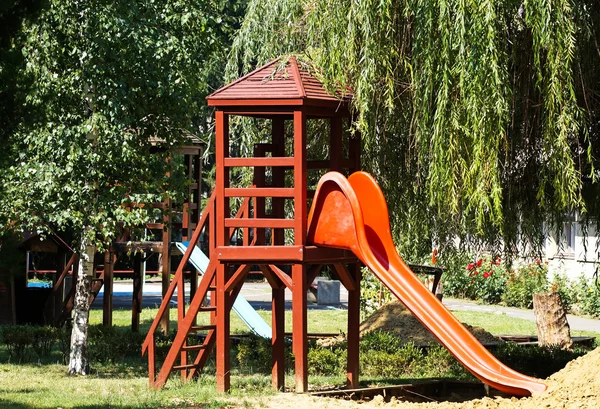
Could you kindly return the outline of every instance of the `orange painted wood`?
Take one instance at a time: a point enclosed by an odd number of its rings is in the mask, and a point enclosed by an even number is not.
[[[195,297],[192,300],[188,308],[188,312],[183,321],[179,323],[179,328],[172,345],[166,357],[153,385],[154,388],[161,388],[166,382],[182,347],[183,347],[189,331],[193,325],[194,319],[200,308],[205,294],[208,290],[210,284],[213,280],[216,274],[215,263],[211,262],[202,279]]]
[[[285,219],[263,218],[225,218],[225,226],[232,228],[277,228],[285,228],[290,229],[294,227],[294,219]]]
[[[320,272],[323,265],[324,264],[317,264],[311,266],[307,274],[307,278],[306,282],[309,287],[313,282]]]
[[[227,392],[230,388],[230,325],[228,304],[229,300],[228,292],[224,290],[228,279],[228,273],[229,265],[225,264],[219,264],[217,268],[217,305],[216,318],[217,322],[216,331],[216,386],[218,392]]]
[[[264,276],[267,280],[270,285],[273,289],[285,289],[286,285],[282,282],[269,266],[265,265],[259,265],[259,267]]]
[[[294,245],[304,245],[306,241],[307,211],[307,207],[306,186],[307,182],[306,153],[306,115],[301,111],[294,111],[294,169],[294,217],[296,222],[294,232]]]
[[[347,385],[352,388],[357,388],[359,385],[359,350],[360,328],[360,285],[361,275],[359,263],[355,263],[350,266],[349,273],[350,277],[355,284],[354,289],[348,291],[348,324],[347,331],[348,335],[347,342],[348,347],[347,354]]]
[[[353,279],[345,265],[341,263],[334,263],[334,268],[340,281],[348,291],[352,291],[356,289],[356,284]]]
[[[256,157],[254,158],[226,158],[223,164],[227,167],[293,167],[293,158],[287,157]]]
[[[272,300],[271,304],[272,316],[272,337],[271,341],[272,347],[272,389],[282,391],[285,387],[285,300],[285,292],[283,286],[276,288],[272,288]]]
[[[240,246],[226,246],[218,247],[215,251],[218,260],[223,262],[227,261],[250,262],[255,262],[255,264],[270,264],[299,262],[307,262],[327,264],[334,262],[352,262],[357,260],[356,256],[350,251],[323,247],[309,246],[297,246],[293,245],[287,246],[260,246],[259,245],[246,247]]]
[[[224,197],[277,197],[292,198],[294,197],[295,189],[291,188],[265,188],[267,187],[260,188],[229,188],[225,189],[224,193]]]
[[[245,264],[238,268],[234,274],[228,280],[225,285],[225,291],[230,292],[236,287],[241,284],[246,277],[250,270],[253,265]]]
[[[292,290],[293,285],[292,280],[292,278],[277,266],[275,265],[267,265],[266,267],[274,274],[275,274],[280,281],[289,289]]]
[[[53,292],[57,292],[61,285],[62,285],[65,278],[68,273],[78,257],[76,253],[73,253],[69,260],[63,269],[53,288]]]
[[[308,368],[307,357],[308,349],[307,326],[307,287],[305,275],[306,269],[305,264],[294,264],[292,267],[292,278],[293,282],[292,295],[292,348],[295,358],[295,391],[298,393],[304,393],[308,391]]]

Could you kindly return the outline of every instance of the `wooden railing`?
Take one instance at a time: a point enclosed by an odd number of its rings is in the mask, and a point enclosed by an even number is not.
[[[203,353],[199,353],[193,364],[187,364],[187,351],[195,348],[186,344],[187,335],[195,324],[195,315],[202,310],[201,304],[209,290],[214,292],[214,279],[217,263],[214,256],[216,244],[215,235],[215,193],[213,193],[190,240],[188,246],[178,267],[173,280],[164,296],[158,312],[149,330],[142,347],[142,355],[148,353],[148,368],[150,385],[159,389],[165,382],[171,371],[180,369],[184,380],[188,379],[196,373],[197,369],[203,366],[203,357],[207,357],[210,349],[214,343],[214,296],[211,300],[211,306],[203,309],[211,312],[211,325],[201,329],[210,329],[209,335],[202,346],[194,346],[198,349],[204,349]],[[205,228],[208,228],[208,240],[210,261],[208,266],[186,313],[185,303],[184,270],[202,233]],[[157,377],[156,376],[156,367],[155,352],[156,342],[155,333],[161,323],[161,319],[168,309],[170,301],[177,289],[178,329],[176,337]],[[246,219],[250,217],[250,210],[251,198],[245,198],[235,218],[240,219]],[[250,244],[248,240],[250,227],[244,227],[244,245],[254,245],[254,240]],[[229,240],[234,235],[236,228],[231,227],[229,231]],[[174,365],[178,355],[181,361],[179,366]]]

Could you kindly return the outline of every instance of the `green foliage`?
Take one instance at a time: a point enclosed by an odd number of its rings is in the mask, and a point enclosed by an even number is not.
[[[466,290],[466,294],[469,298],[490,304],[498,303],[503,295],[506,288],[507,272],[504,264],[498,256],[493,258],[487,258],[479,259],[474,262],[467,265],[467,271],[469,279],[468,285]]]
[[[519,269],[511,271],[506,286],[506,290],[501,300],[508,306],[523,308],[533,308],[533,294],[546,291],[548,282],[548,269],[546,264],[539,261],[524,266]]]
[[[355,127],[364,137],[363,165],[377,177],[392,210],[392,226],[405,256],[420,255],[434,239],[440,250],[456,250],[451,239],[457,237],[496,245],[501,240],[508,252],[516,253],[518,242],[535,251],[540,249],[544,239],[543,222],[558,224],[566,211],[581,210],[598,219],[600,208],[596,204],[599,190],[593,171],[597,164],[598,102],[589,96],[589,89],[597,89],[599,58],[595,36],[600,26],[600,15],[589,0],[579,0],[468,2],[464,0],[407,0],[395,2],[359,1],[252,0],[243,24],[233,46],[228,72],[230,80],[279,55],[293,53],[313,62],[321,79],[331,88],[352,88],[357,113]]]
[[[46,2],[34,18],[24,19],[4,51],[20,57],[7,74],[15,84],[14,99],[20,101],[20,111],[11,118],[18,125],[1,131],[6,148],[0,157],[8,167],[0,184],[0,221],[4,229],[10,219],[13,228],[39,231],[48,227],[80,233],[88,226],[88,239],[102,243],[112,239],[119,222],[137,226],[151,217],[146,208],[121,205],[181,198],[183,174],[180,164],[165,159],[191,136],[207,140],[211,130],[210,115],[203,98],[218,85],[231,36],[238,24],[245,2],[214,1],[118,2],[67,3],[51,0]]]
[[[345,373],[347,354],[347,350],[343,349],[339,349],[335,351],[330,349],[318,346],[314,346],[316,347],[310,348],[307,356],[309,372],[310,375],[325,376],[333,376],[337,375],[340,376]]]
[[[374,274],[368,268],[362,268],[362,278],[360,282],[360,289],[361,293],[360,304],[361,315],[363,319],[370,315],[384,304],[392,300],[392,294]]]
[[[378,330],[376,331],[370,331],[362,335],[360,346],[362,352],[373,351],[377,351],[384,352],[388,354],[393,354],[402,348],[403,345],[400,339],[395,334],[385,331]]]
[[[54,327],[44,326],[15,325],[5,326],[0,328],[0,340],[6,345],[10,358],[22,363],[34,356],[40,358],[48,356],[56,342],[58,334],[58,330]]]
[[[565,367],[568,362],[580,356],[584,355],[588,351],[578,348],[571,350],[564,350],[559,348],[534,346],[521,346],[515,343],[508,342],[499,345],[494,353],[499,360],[511,368],[524,374],[542,379],[546,378]]]
[[[252,334],[248,334],[248,336],[242,338],[237,346],[237,351],[235,355],[241,371],[247,373],[259,372],[262,373],[270,373],[272,366],[271,340]],[[286,344],[285,351],[285,358],[286,362],[285,367],[290,368],[293,364],[293,360],[291,350],[291,344]]]
[[[126,358],[137,357],[139,356],[145,335],[138,332],[133,332],[127,329],[119,329],[114,327],[94,326],[90,326],[88,335],[89,339],[88,344],[88,354],[90,362],[95,363],[104,363],[109,362],[114,364],[119,362]]]
[[[15,276],[24,274],[24,253],[18,249],[21,237],[20,235],[9,232],[2,232],[0,229],[0,282]]]
[[[582,313],[595,317],[600,317],[600,287],[596,279],[587,280],[582,274],[572,286],[573,289],[572,293],[574,297],[574,303],[576,303]]]

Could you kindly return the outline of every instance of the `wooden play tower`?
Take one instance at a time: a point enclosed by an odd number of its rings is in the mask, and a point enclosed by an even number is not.
[[[285,60],[277,59],[215,92],[208,97],[208,104],[216,109],[216,186],[210,201],[192,237],[191,242],[143,346],[143,352],[148,353],[150,385],[160,388],[173,371],[181,371],[182,380],[190,379],[203,367],[212,348],[216,347],[216,381],[219,392],[230,389],[230,309],[248,273],[256,265],[272,287],[272,384],[275,389],[284,389],[284,290],[291,289],[293,317],[292,344],[295,361],[295,390],[302,393],[308,390],[307,369],[307,289],[317,275],[327,266],[348,290],[348,354],[347,373],[348,385],[358,386],[359,301],[360,266],[357,258],[349,251],[314,246],[307,242],[307,215],[317,178],[327,171],[335,170],[347,175],[360,169],[360,140],[358,135],[344,132],[350,120],[348,95],[332,96],[306,67],[293,57]],[[178,317],[178,333],[157,374],[158,361],[155,357],[155,331],[176,288],[183,289],[183,269],[202,233],[208,236],[210,262],[187,309],[180,302]],[[230,118],[235,116],[259,118],[263,127],[268,126],[264,141],[255,145],[252,156],[235,157],[230,142]],[[323,146],[317,147],[321,157],[308,156],[308,150],[307,129],[314,123],[320,131],[326,133]],[[234,187],[232,168],[253,168],[254,177],[253,186]],[[210,314],[210,326],[196,326],[196,315],[203,312]],[[205,335],[201,344],[190,346],[189,335],[200,332]]]

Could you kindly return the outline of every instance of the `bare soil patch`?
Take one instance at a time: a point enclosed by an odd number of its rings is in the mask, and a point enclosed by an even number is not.
[[[411,342],[420,346],[428,345],[430,343],[438,343],[437,339],[432,335],[430,331],[421,324],[399,301],[393,301],[384,305],[375,312],[361,324],[360,329],[361,334],[371,331],[379,330],[391,332],[400,338],[403,343]],[[480,327],[474,327],[467,324],[463,324],[482,344],[497,343],[501,340]]]

